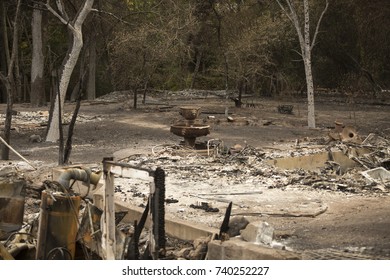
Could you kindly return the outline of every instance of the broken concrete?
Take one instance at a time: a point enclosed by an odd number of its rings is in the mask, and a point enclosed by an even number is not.
[[[240,235],[240,232],[246,228],[249,223],[249,221],[246,217],[240,216],[234,216],[236,217],[232,217],[229,222],[229,228],[227,232],[227,233],[229,236],[230,237],[234,237]]]
[[[238,238],[235,238],[222,242],[218,240],[211,241],[208,245],[208,250],[207,259],[210,260],[297,260],[302,259],[300,255],[296,253],[284,250],[275,249],[253,244],[253,243],[246,242]]]
[[[325,152],[319,153],[303,156],[294,157],[278,158],[267,161],[270,163],[280,168],[287,169],[301,169],[313,171],[314,170],[318,170],[321,168],[325,168],[327,163],[330,161],[337,163],[340,167],[340,175],[346,172],[346,170],[357,167],[359,164],[355,161],[340,151],[334,151],[332,152]],[[360,156],[368,153],[366,150],[361,149],[357,152]]]
[[[189,222],[182,220],[177,219],[176,217],[171,214],[167,213],[166,216],[165,225],[166,233],[170,236],[184,240],[188,240],[188,241],[217,234],[218,230],[215,228],[211,228],[199,223]],[[126,211],[127,215],[124,217],[123,222],[131,223],[135,220],[139,220],[142,214],[144,209],[127,203],[122,202],[117,200],[115,203],[115,208],[119,211]],[[102,207],[102,203],[103,201],[101,192],[95,192],[94,197],[95,205],[100,208]],[[149,222],[147,222],[146,227],[150,227]]]
[[[384,168],[382,167],[378,167],[373,169],[362,171],[362,174],[369,182],[374,183],[381,186],[383,191],[385,191],[385,188],[390,188],[390,172]]]
[[[241,231],[241,236],[243,240],[256,244],[260,244],[271,245],[272,242],[274,238],[274,229],[269,223],[261,221],[255,221],[257,222],[250,223],[247,225],[245,229]]]

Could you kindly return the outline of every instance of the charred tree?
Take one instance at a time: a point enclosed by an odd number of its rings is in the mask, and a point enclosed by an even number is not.
[[[276,0],[282,10],[293,24],[296,30],[298,37],[300,45],[301,54],[304,64],[305,73],[307,90],[308,110],[308,128],[316,128],[315,116],[314,95],[314,86],[312,70],[312,50],[315,45],[317,36],[319,31],[319,27],[323,17],[326,12],[329,5],[328,0],[325,0],[325,6],[318,20],[315,31],[312,38],[310,32],[310,15],[309,0],[302,0],[303,8],[303,26],[302,23],[302,19],[299,18],[297,9],[295,6],[294,0]],[[281,4],[285,1],[285,5]]]
[[[65,24],[72,35],[72,43],[68,50],[67,54],[62,67],[59,79],[60,79],[59,86],[59,95],[56,96],[56,101],[54,101],[54,106],[53,115],[50,122],[46,138],[46,141],[51,142],[56,142],[59,138],[59,133],[60,129],[58,120],[60,116],[59,114],[60,110],[59,106],[63,108],[70,79],[77,62],[83,46],[83,36],[82,27],[85,20],[88,15],[92,10],[92,6],[95,0],[85,0],[82,6],[73,20],[69,18],[62,1],[56,1],[57,5],[57,10],[54,10],[50,4],[50,1],[48,0],[46,4],[47,9],[54,15],[64,24]],[[60,97],[61,103],[57,102]]]
[[[16,86],[14,76],[14,69],[18,45],[19,20],[20,14],[20,6],[21,2],[22,1],[18,0],[17,3],[14,21],[13,34],[12,53],[8,63],[8,67],[7,76],[0,72],[0,79],[4,85],[6,90],[7,106],[6,111],[6,115],[4,125],[4,139],[6,143],[10,144],[11,128],[12,119],[13,111],[13,107],[14,97],[16,93]],[[3,144],[1,156],[3,160],[9,160],[9,147]],[[6,16],[6,12],[4,8],[2,17],[5,18]],[[9,48],[6,45],[5,48]]]

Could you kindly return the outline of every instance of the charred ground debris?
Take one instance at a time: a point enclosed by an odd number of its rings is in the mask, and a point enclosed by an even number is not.
[[[327,211],[327,204],[313,198],[307,202],[286,199],[284,207],[264,207],[264,200],[256,200],[270,193],[269,204],[285,193],[287,198],[290,190],[298,192],[309,189],[350,194],[388,196],[390,184],[390,161],[389,140],[387,135],[370,134],[362,137],[353,126],[346,126],[336,121],[333,127],[324,137],[316,139],[309,138],[277,148],[255,148],[249,145],[225,146],[223,139],[210,138],[206,142],[195,139],[210,134],[209,128],[216,120],[210,114],[205,120],[196,120],[202,107],[194,106],[186,106],[178,108],[184,118],[171,126],[171,132],[185,139],[176,145],[161,144],[155,146],[150,155],[135,154],[119,160],[104,158],[101,163],[92,166],[78,165],[61,168],[53,168],[52,178],[33,186],[24,178],[22,170],[30,168],[25,162],[1,167],[0,221],[1,225],[0,255],[2,259],[210,259],[227,257],[218,255],[218,247],[230,240],[239,240],[271,251],[262,254],[264,258],[296,259],[317,258],[328,254],[328,258],[388,258],[388,249],[370,254],[369,250],[351,251],[328,249],[326,253],[290,246],[288,235],[284,236],[269,223],[262,221],[262,217],[318,217]],[[194,239],[183,238],[165,225],[172,219],[184,220],[184,224],[179,223],[175,227],[182,227],[202,221],[201,232]],[[250,125],[251,119],[227,115],[226,122]],[[292,106],[277,107],[279,114],[292,114]],[[132,216],[123,204],[138,213],[137,217]],[[185,117],[185,110],[194,112],[194,117]],[[245,255],[249,258],[259,255],[253,254]],[[37,136],[30,141],[40,141]]]

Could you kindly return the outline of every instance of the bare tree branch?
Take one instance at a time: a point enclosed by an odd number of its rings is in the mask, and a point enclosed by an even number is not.
[[[319,20],[318,20],[314,35],[312,40],[311,47],[309,48],[313,49],[314,46],[316,41],[317,36],[319,32],[319,27],[324,15],[326,12],[328,8],[329,4],[328,0],[326,0],[326,5],[320,16]]]
[[[291,0],[285,0],[289,8],[290,12],[288,12],[284,5],[279,1],[281,0],[276,0],[282,10],[290,20],[293,24],[297,32],[301,49],[301,54],[303,57],[304,47],[304,39],[301,28],[300,24],[299,19],[294,6]]]
[[[56,0],[57,9],[58,9],[63,18],[67,21],[69,21],[69,17],[64,7],[62,0]]]
[[[14,28],[13,35],[13,41],[11,58],[9,63],[8,72],[7,78],[10,79],[13,74],[13,70],[17,53],[18,43],[18,39],[17,41],[18,35],[18,19],[20,15],[20,7],[21,1],[18,1],[17,4],[17,8],[15,18]]]
[[[73,31],[75,31],[73,27],[74,26],[69,25],[69,21],[67,20],[51,7],[50,2],[50,0],[47,0],[46,4],[45,5],[46,8],[55,16],[64,24],[68,26],[68,28],[69,28]]]
[[[94,1],[92,0],[93,1],[86,0],[82,9],[80,9],[76,17],[76,22],[75,20],[74,26],[76,30],[80,29],[85,20],[92,8]]]
[[[289,13],[282,4],[279,0],[276,0],[276,2],[277,2],[281,9],[289,19],[293,24],[294,22],[292,18]],[[286,1],[287,3],[289,2],[287,1]]]

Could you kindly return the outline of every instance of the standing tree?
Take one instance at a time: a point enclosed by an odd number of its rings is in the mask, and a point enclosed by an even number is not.
[[[92,33],[88,47],[88,79],[86,93],[88,101],[89,100],[94,100],[96,97],[96,69],[97,59],[96,34]]]
[[[8,63],[8,72],[6,76],[0,71],[0,79],[3,83],[5,87],[6,91],[7,102],[6,115],[4,126],[4,140],[8,145],[10,142],[11,126],[12,120],[12,116],[13,102],[16,91],[16,86],[14,76],[15,72],[14,66],[16,62],[16,57],[18,45],[19,18],[20,14],[20,0],[18,0],[16,5],[16,9],[14,22],[13,29],[13,34],[12,53]],[[9,147],[5,144],[2,149],[2,153],[1,157],[4,161],[9,159]],[[5,19],[6,13],[4,8],[2,17]],[[6,26],[4,22],[4,29],[6,29]],[[5,48],[9,48],[6,45]]]
[[[34,6],[31,26],[32,24],[32,51],[31,74],[31,104],[35,106],[41,106],[45,105],[45,93],[44,70],[44,57],[42,49],[43,49],[42,30],[42,11],[39,7],[39,4],[35,3]]]
[[[301,22],[302,20],[298,15],[298,12],[295,6],[295,0],[284,0],[285,4],[282,4],[282,0],[276,0],[279,5],[283,11],[287,16],[294,26],[296,30],[298,37],[300,45],[301,50],[301,54],[304,64],[307,88],[308,108],[308,128],[316,128],[315,118],[314,97],[314,85],[312,71],[312,64],[311,53],[316,41],[317,36],[319,31],[319,27],[323,17],[329,5],[328,0],[325,0],[325,6],[318,20],[315,31],[312,38],[310,32],[310,15],[309,0],[302,0],[303,3],[303,26]]]
[[[235,107],[241,107],[242,103],[243,95],[248,93],[252,94],[256,93],[259,87],[257,81],[264,77],[268,76],[268,68],[273,64],[268,46],[275,40],[274,29],[275,23],[271,21],[269,14],[264,12],[265,8],[256,1],[241,1],[235,5],[231,5],[230,1],[224,1],[220,0],[218,4],[213,6],[214,14],[217,14],[218,23],[216,26],[216,35],[218,39],[218,46],[223,53],[219,55],[219,60],[213,66],[214,73],[220,74],[222,79],[224,78],[226,87],[235,88],[237,93],[234,97],[230,97],[235,103]],[[223,17],[230,20],[220,21]]]
[[[176,0],[174,1],[158,1],[149,7],[145,1],[139,1],[140,7],[136,6],[137,1],[133,1],[129,8],[131,15],[126,25],[118,26],[113,33],[115,36],[109,44],[109,48],[111,72],[113,76],[113,83],[117,89],[131,89],[134,94],[133,108],[137,107],[137,92],[144,92],[144,101],[147,88],[159,86],[165,88],[173,85],[176,89],[181,81],[180,78],[186,76],[187,49],[187,39],[189,31],[193,29],[194,21],[192,14],[192,6],[186,1]],[[131,24],[129,29],[129,21]]]
[[[56,1],[57,5],[57,11],[50,4],[50,0],[47,0],[46,6],[48,10],[60,20],[68,29],[72,35],[72,44],[69,48],[59,75],[60,79],[57,93],[54,102],[54,109],[50,121],[46,139],[47,142],[56,142],[60,137],[60,121],[66,95],[72,73],[77,63],[83,44],[83,39],[82,26],[87,16],[91,12],[94,0],[85,0],[82,6],[78,11],[73,20],[70,19],[65,9],[64,3],[61,1]]]

